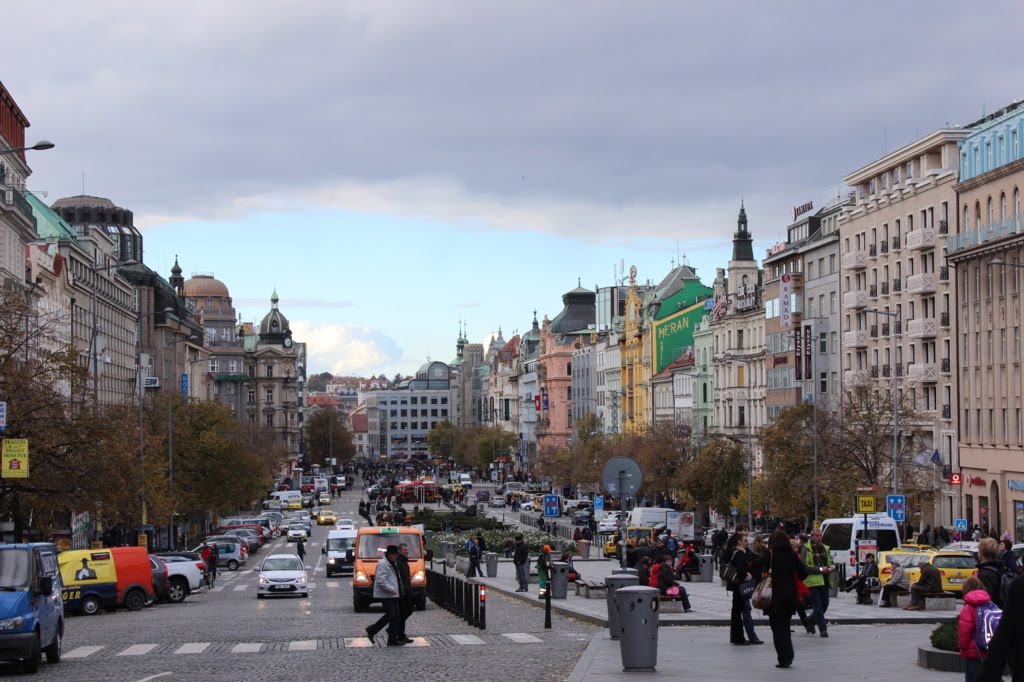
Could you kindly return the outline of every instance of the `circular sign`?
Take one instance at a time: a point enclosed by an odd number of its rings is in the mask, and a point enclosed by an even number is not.
[[[636,494],[643,482],[643,476],[639,467],[634,460],[626,457],[616,457],[606,463],[602,471],[602,481],[605,488],[611,495],[624,495],[631,496]]]

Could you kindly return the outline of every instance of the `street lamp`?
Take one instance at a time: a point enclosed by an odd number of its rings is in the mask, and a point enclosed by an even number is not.
[[[46,140],[42,140],[31,146],[16,147],[0,150],[0,156],[31,150],[41,151],[51,149],[55,147],[55,144]]]
[[[138,313],[137,327],[136,370],[136,390],[138,394],[138,414],[140,466],[144,467],[144,433],[143,408],[145,388],[143,382],[141,360],[142,362],[142,318],[175,312],[173,308],[167,307],[160,311],[145,313]],[[145,487],[143,483],[142,492],[143,496],[142,505],[142,525],[146,526],[147,516],[145,496]]]
[[[173,429],[172,412],[173,392],[171,389],[171,385],[167,380],[169,377],[169,371],[165,376],[165,382],[167,390],[168,420],[168,460],[169,494],[171,503],[173,504]],[[194,342],[200,339],[194,335],[190,335],[189,337],[181,339],[164,339],[164,349],[175,347],[178,344],[184,342]],[[170,547],[173,548],[175,543],[175,535],[173,531],[173,510],[168,523],[168,542]]]
[[[748,483],[748,530],[753,531],[752,475],[753,467],[753,457],[752,440],[753,436],[752,427],[752,384],[750,374],[750,359],[741,359],[736,357],[729,353],[725,353],[724,359],[730,362],[742,362],[745,369],[745,380],[747,391],[747,407],[745,416],[747,424]]]
[[[874,308],[866,308],[864,312],[896,318],[892,336],[893,343],[892,372],[892,383],[893,425],[892,466],[892,495],[898,495],[898,448],[899,426],[899,405],[897,400],[898,392],[897,381],[896,362],[898,339],[901,329],[900,323],[902,310],[898,307],[895,313]]]

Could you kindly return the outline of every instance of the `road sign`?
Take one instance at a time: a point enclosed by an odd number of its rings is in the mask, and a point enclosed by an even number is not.
[[[0,433],[5,432],[7,424],[7,405],[6,401],[0,401]]]
[[[594,508],[595,512],[602,511],[604,510],[604,495],[596,495],[594,499]]]
[[[961,518],[954,521],[954,531],[966,532],[969,529],[968,522],[966,519]]]
[[[735,517],[739,515],[739,509],[734,507],[730,509],[730,514]]]
[[[557,517],[560,515],[559,502],[558,496],[553,494],[549,494],[543,496],[543,516],[548,517]]]
[[[607,492],[613,495],[634,496],[642,484],[643,476],[639,466],[632,459],[625,457],[615,457],[604,465],[602,472],[602,481]]]
[[[901,522],[905,521],[906,515],[905,504],[906,500],[904,495],[889,495],[887,498],[887,513],[894,521]]]
[[[183,397],[188,397],[189,393],[189,375],[186,373],[182,373],[180,376],[181,393]]]
[[[874,495],[858,494],[856,497],[856,512],[859,514],[868,514],[876,512],[876,499]]]

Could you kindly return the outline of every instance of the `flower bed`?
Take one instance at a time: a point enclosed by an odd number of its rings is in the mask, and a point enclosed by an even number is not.
[[[520,530],[509,528],[499,528],[488,530],[484,530],[480,533],[483,537],[487,551],[496,552],[501,552],[508,540],[514,540],[517,535],[522,535],[528,547],[531,554],[539,553],[544,545],[549,545],[554,549],[557,544],[561,544],[565,551],[576,553],[575,543],[553,535],[532,529]],[[479,533],[478,528],[465,531],[440,533],[434,535],[434,542],[439,544],[446,541],[455,543],[457,554],[465,554],[465,543],[470,537]]]

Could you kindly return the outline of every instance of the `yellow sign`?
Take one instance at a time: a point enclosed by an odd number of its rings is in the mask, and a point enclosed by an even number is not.
[[[858,514],[867,514],[876,512],[876,499],[874,495],[859,495],[856,496],[856,505]]]
[[[29,439],[4,439],[2,447],[2,478],[29,478]]]
[[[137,544],[141,547],[148,547],[148,535],[145,533],[138,533],[138,540]]]

